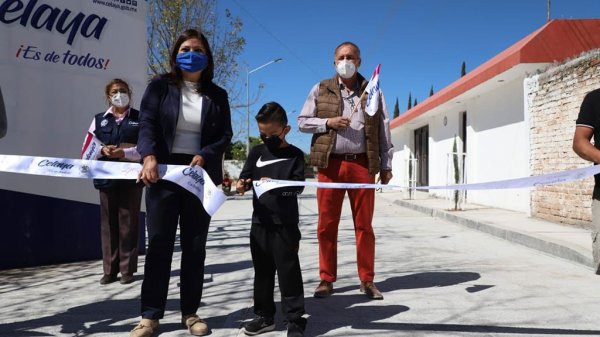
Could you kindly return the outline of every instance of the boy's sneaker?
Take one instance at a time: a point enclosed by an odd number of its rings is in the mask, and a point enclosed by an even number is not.
[[[266,332],[275,330],[275,325],[273,317],[266,317],[258,316],[251,321],[245,324],[242,330],[247,335],[254,336]]]

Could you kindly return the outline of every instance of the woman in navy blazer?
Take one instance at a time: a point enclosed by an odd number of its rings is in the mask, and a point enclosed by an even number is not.
[[[146,202],[148,243],[141,294],[141,322],[130,332],[132,337],[150,336],[157,331],[159,319],[163,318],[168,291],[171,265],[177,228],[179,223],[182,256],[180,279],[180,307],[182,315],[182,324],[194,335],[208,334],[208,326],[196,313],[201,300],[204,276],[205,251],[208,229],[211,218],[204,210],[198,198],[183,188],[171,182],[159,179],[158,164],[198,165],[204,168],[216,185],[222,182],[222,157],[232,138],[230,110],[227,92],[212,82],[214,71],[213,57],[206,37],[197,30],[186,30],[177,40],[171,51],[170,58],[171,71],[152,80],[145,91],[140,108],[140,128],[137,149],[142,157],[143,167],[139,175],[146,185]]]

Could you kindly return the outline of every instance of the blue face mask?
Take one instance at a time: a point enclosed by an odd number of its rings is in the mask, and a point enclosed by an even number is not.
[[[196,72],[201,71],[205,69],[208,63],[208,56],[200,52],[194,51],[189,51],[187,52],[179,53],[176,57],[176,63],[179,68],[184,71],[189,72]]]

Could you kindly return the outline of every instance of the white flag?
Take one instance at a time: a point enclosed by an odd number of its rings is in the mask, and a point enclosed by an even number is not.
[[[366,102],[365,110],[369,116],[373,116],[377,111],[379,107],[379,103],[381,95],[380,96],[379,76],[380,64],[378,64],[365,90],[368,96]]]
[[[82,149],[81,158],[84,160],[96,160],[101,154],[101,150],[104,144],[97,139],[94,134],[88,132]]]

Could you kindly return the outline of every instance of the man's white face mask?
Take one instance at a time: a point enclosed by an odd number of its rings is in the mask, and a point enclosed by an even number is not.
[[[354,75],[356,71],[356,67],[353,61],[347,60],[348,59],[343,59],[336,64],[336,70],[340,77],[346,79],[350,78]]]

